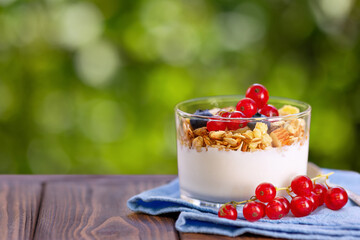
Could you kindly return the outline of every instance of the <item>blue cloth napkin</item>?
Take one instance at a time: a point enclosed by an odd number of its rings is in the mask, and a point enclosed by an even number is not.
[[[279,220],[269,220],[267,217],[256,222],[249,222],[244,219],[241,207],[239,210],[239,215],[236,221],[220,218],[217,217],[217,209],[199,206],[194,205],[180,198],[179,185],[178,179],[176,179],[167,184],[144,192],[130,198],[127,203],[129,208],[134,211],[155,215],[174,212],[181,212],[175,224],[177,230],[181,232],[203,233],[224,235],[233,237],[248,233],[280,238],[299,239],[360,239],[360,207],[350,200],[345,207],[337,211],[328,210],[325,206],[321,206],[310,215],[305,217],[299,218],[293,217],[290,212],[287,216]],[[360,174],[355,172],[339,170],[321,169],[325,172],[334,171],[334,175],[330,176],[331,183],[340,185],[360,195]]]

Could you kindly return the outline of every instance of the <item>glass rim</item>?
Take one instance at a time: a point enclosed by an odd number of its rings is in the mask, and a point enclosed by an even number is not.
[[[269,99],[270,100],[288,101],[290,106],[292,103],[305,106],[305,110],[298,113],[281,116],[268,117],[236,118],[223,117],[219,116],[215,119],[214,116],[204,116],[190,113],[180,110],[179,106],[186,104],[198,102],[210,99],[224,99],[239,98],[239,100],[245,97],[244,95],[219,95],[217,96],[212,96],[196,98],[190,99],[180,102],[175,106],[175,110],[176,114],[182,117],[191,118],[200,118],[204,119],[221,120],[232,120],[236,119],[249,120],[255,120],[253,119],[259,120],[278,121],[290,118],[297,118],[305,116],[310,114],[312,108],[308,103],[301,101],[293,99],[282,97],[271,96]]]

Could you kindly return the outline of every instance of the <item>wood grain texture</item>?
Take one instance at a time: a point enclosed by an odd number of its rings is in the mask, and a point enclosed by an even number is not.
[[[218,235],[179,233],[174,229],[174,223],[177,218],[178,214],[155,216],[133,213],[127,208],[126,203],[128,198],[143,191],[163,184],[173,179],[175,176],[154,175],[150,176],[129,175],[125,176],[77,175],[0,175],[0,239],[131,239],[185,239],[189,240],[200,239],[219,239],[223,240],[238,239],[273,239],[249,234],[235,238],[231,238]]]
[[[174,178],[176,176],[109,176],[104,177],[67,181],[55,181],[46,183],[44,190],[44,194],[34,239],[178,239],[178,235],[174,227],[174,218],[166,216],[153,216],[132,213],[126,206],[127,199],[134,195],[143,191],[165,183]]]
[[[29,181],[20,181],[14,178],[14,181],[0,181],[0,239],[32,239],[36,223],[38,210],[41,196],[41,182],[28,180]]]

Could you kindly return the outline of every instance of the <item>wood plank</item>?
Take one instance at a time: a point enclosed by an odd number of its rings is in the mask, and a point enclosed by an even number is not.
[[[132,213],[126,206],[127,199],[134,195],[143,191],[165,183],[176,177],[174,176],[107,176],[94,179],[82,179],[70,181],[57,181],[47,182],[45,186],[42,204],[39,213],[38,222],[34,239],[178,239],[178,235],[174,227],[174,218],[167,216],[153,216]]]
[[[0,175],[0,181],[8,181],[23,182],[30,181],[34,182],[35,181],[39,182],[52,181],[57,181],[61,180],[66,181],[72,181],[82,179],[87,179],[91,178],[92,179],[97,179],[102,178],[105,176],[103,175],[25,175],[19,174],[21,175]]]
[[[32,239],[36,223],[41,196],[41,182],[32,180],[22,181],[15,179],[15,181],[10,181],[0,180],[0,228],[1,230],[0,239]]]

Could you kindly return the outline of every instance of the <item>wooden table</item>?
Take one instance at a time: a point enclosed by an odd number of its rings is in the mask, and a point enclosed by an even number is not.
[[[174,227],[174,223],[178,215],[174,214],[157,216],[133,213],[126,206],[126,202],[130,197],[143,191],[165,183],[176,177],[172,175],[153,175],[149,176],[139,175],[122,176],[78,175],[0,175],[0,239],[239,239],[215,235],[195,234],[185,234],[177,232]],[[267,239],[249,234],[241,237],[241,239]]]

